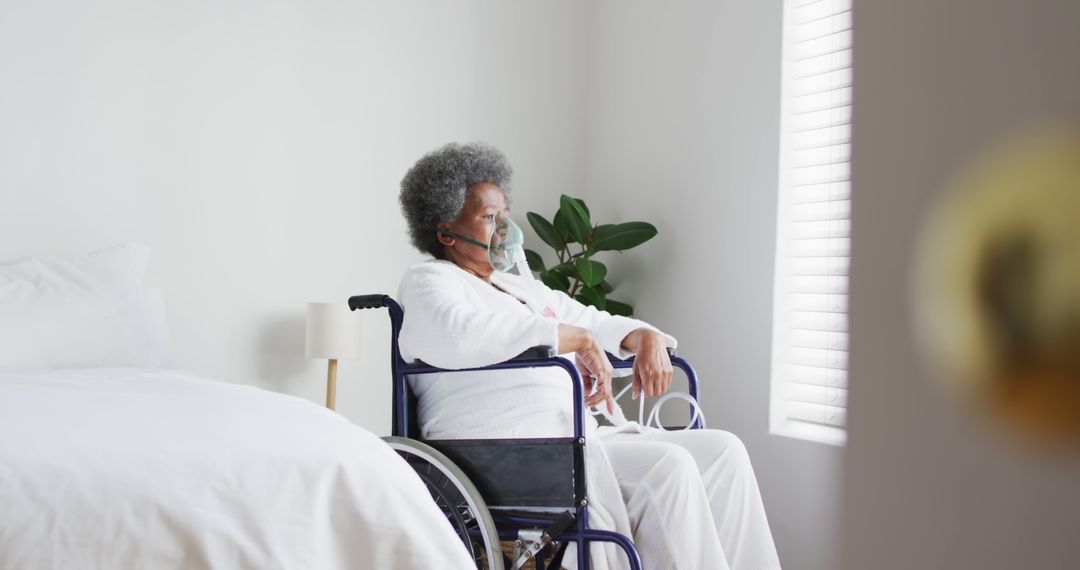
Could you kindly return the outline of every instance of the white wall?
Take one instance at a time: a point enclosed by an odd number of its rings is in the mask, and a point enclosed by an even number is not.
[[[1026,122],[1059,113],[1080,116],[1080,4],[1073,0],[1008,1],[1004,0],[905,1],[867,0],[856,2],[854,27],[853,252],[851,303],[851,390],[845,491],[843,568],[851,569],[1063,569],[1080,567],[1080,469],[1074,457],[1043,458],[995,438],[988,428],[945,395],[914,349],[910,327],[912,250],[920,222],[953,173],[982,148]]]
[[[773,275],[778,165],[781,1],[732,1],[682,0],[667,2],[607,0],[589,4],[588,154],[586,199],[601,221],[645,220],[657,224],[660,234],[650,242],[625,254],[607,255],[618,287],[612,297],[636,299],[637,314],[680,337],[680,352],[697,365],[703,384],[703,399],[710,426],[735,432],[746,443],[756,470],[782,563],[790,570],[832,570],[838,567],[837,531],[842,449],[768,434]]]
[[[534,209],[552,202],[560,191],[578,192],[583,176],[583,8],[572,0],[511,5],[495,1],[444,2],[216,1],[175,2],[62,0],[0,3],[0,258],[84,250],[136,239],[153,247],[149,279],[164,288],[182,366],[225,380],[253,384],[322,401],[326,364],[303,358],[303,318],[307,301],[343,300],[354,293],[394,292],[402,270],[421,257],[408,244],[397,202],[398,183],[406,170],[422,154],[450,140],[486,140],[504,149],[517,169],[518,207]],[[338,407],[350,419],[381,434],[389,431],[388,320],[385,312],[369,315],[364,361],[342,363]]]

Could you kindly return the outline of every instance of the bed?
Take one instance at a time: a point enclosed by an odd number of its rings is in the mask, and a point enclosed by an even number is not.
[[[301,399],[248,386],[227,383],[160,366],[27,367],[10,364],[28,356],[15,353],[28,347],[13,343],[0,345],[0,568],[315,568],[474,568],[467,553],[415,473],[379,438],[323,407]],[[0,318],[23,319],[27,303],[11,304],[11,279],[0,266]]]

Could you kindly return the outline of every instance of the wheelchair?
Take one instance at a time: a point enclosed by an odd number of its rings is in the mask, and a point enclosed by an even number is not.
[[[384,438],[416,471],[480,569],[520,568],[531,558],[538,570],[559,569],[567,544],[577,543],[577,568],[589,569],[588,546],[591,542],[612,542],[622,549],[633,570],[642,570],[640,555],[630,538],[615,532],[589,528],[585,462],[584,393],[582,379],[574,363],[557,356],[555,347],[537,346],[510,360],[489,366],[449,371],[420,362],[406,363],[399,354],[398,339],[404,315],[402,307],[387,294],[351,296],[348,303],[351,310],[387,308],[391,319],[391,371],[393,386],[392,436]],[[516,369],[533,367],[560,367],[567,373],[573,386],[573,437],[508,439],[487,439],[421,440],[416,411],[417,399],[408,386],[407,377],[434,373]],[[669,349],[672,365],[685,371],[692,399],[698,400],[698,378],[692,366]],[[631,368],[634,359],[621,360],[609,354],[613,368]],[[503,554],[501,540],[514,541],[514,559]],[[691,416],[689,429],[704,427],[698,416]]]

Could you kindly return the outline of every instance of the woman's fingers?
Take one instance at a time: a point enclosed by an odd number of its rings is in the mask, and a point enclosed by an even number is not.
[[[585,402],[589,405],[594,405],[603,399],[605,391],[605,381],[597,377],[596,376],[593,389],[587,396]]]
[[[638,396],[651,397],[655,396],[656,380],[654,372],[648,362],[647,358],[638,357],[634,363],[634,372],[635,392]]]
[[[580,354],[575,356],[576,366],[583,380],[583,387],[586,395],[590,394],[593,390],[594,381],[594,377],[591,370],[585,361],[582,359]]]
[[[606,401],[609,412],[613,412],[612,399],[612,391],[610,378],[605,381],[597,379],[597,390],[585,400],[587,406],[593,407]]]
[[[643,393],[647,397],[655,397],[667,392],[672,382],[673,372],[670,360],[665,350],[638,355],[634,363],[634,395],[635,399]]]
[[[584,376],[592,376],[584,381],[591,394],[586,395],[585,404],[589,406],[595,406],[607,400],[609,412],[613,412],[611,383],[613,374],[613,368],[598,340],[590,334],[585,347],[576,351],[576,360],[577,366]]]
[[[603,401],[606,405],[609,414],[614,414],[614,402],[612,382],[610,378],[604,385],[604,390],[605,396]]]
[[[659,394],[666,393],[670,387],[672,380],[672,369],[670,364],[670,360],[664,352],[663,359],[658,375],[659,382]]]

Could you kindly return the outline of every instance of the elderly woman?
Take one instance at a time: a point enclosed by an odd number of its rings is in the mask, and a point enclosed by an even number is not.
[[[490,245],[518,228],[508,221],[511,169],[501,152],[484,144],[449,144],[421,158],[403,178],[400,199],[414,246],[435,258],[411,267],[404,275],[398,295],[406,312],[399,340],[403,357],[450,369],[483,366],[506,360],[536,345],[556,346],[559,354],[573,358],[588,381],[586,406],[614,411],[611,389],[612,369],[604,351],[626,357],[634,355],[634,395],[656,396],[668,390],[673,372],[666,348],[675,346],[674,338],[643,322],[596,310],[539,283],[529,271]],[[588,415],[587,467],[592,526],[632,535],[646,568],[758,570],[780,568],[758,487],[744,446],[732,433],[716,430],[663,431],[629,423],[617,428],[601,427]],[[564,372],[546,368],[426,376],[411,384],[418,397],[418,419],[422,435],[429,439],[570,436],[573,400]],[[609,545],[595,544],[590,551],[594,568],[622,567],[626,560]]]

